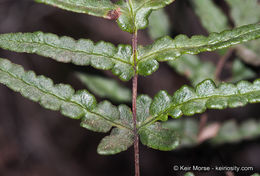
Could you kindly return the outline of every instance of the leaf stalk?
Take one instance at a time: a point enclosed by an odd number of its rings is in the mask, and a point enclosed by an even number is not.
[[[133,34],[132,39],[133,58],[134,62],[134,68],[135,72],[132,83],[132,108],[133,116],[134,134],[134,149],[135,167],[135,176],[140,176],[140,172],[139,157],[139,137],[137,129],[137,123],[136,106],[137,95],[138,83],[138,75],[136,70],[137,56],[137,32],[136,30]]]

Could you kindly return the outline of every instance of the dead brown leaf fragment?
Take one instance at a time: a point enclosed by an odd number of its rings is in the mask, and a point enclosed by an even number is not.
[[[214,123],[210,125],[209,125],[203,129],[198,137],[198,143],[201,143],[216,136],[218,133],[220,128],[220,124],[218,123]]]
[[[117,8],[117,9],[109,11],[106,17],[108,18],[106,19],[115,20],[116,20],[120,17],[121,13],[121,9],[119,8]]]

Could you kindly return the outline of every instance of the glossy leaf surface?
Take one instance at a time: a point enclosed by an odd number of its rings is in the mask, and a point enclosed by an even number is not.
[[[108,98],[117,102],[131,102],[131,90],[125,87],[121,86],[118,82],[113,79],[105,78],[100,76],[92,75],[84,73],[77,73],[76,75],[81,81],[83,83],[87,86],[88,90],[89,90],[96,95],[102,98]]]
[[[115,46],[110,43],[104,42],[102,41],[95,44],[90,40],[83,39],[76,41],[69,37],[59,37],[56,35],[48,33],[37,32],[33,33],[20,33],[0,34],[0,46],[1,48],[17,52],[34,53],[43,56],[51,58],[57,61],[67,63],[71,63],[83,66],[90,65],[97,69],[106,70],[112,70],[113,74],[118,75],[120,79],[125,81],[131,79],[134,73],[130,60],[131,60],[132,51],[130,46],[126,45],[120,45],[116,48]]]
[[[140,137],[141,142],[151,148],[160,150],[165,151],[169,151],[175,149],[179,144],[179,139],[174,130],[168,129],[164,127],[162,127],[161,123],[157,122],[149,126],[143,128],[139,131]]]
[[[152,10],[156,10],[164,7],[169,4],[173,2],[175,0],[127,0],[129,1],[120,0],[117,4],[120,8],[121,14],[117,21],[121,29],[130,33],[132,33],[136,30],[142,29],[146,28],[148,24],[148,20],[149,16],[152,11]]]
[[[180,138],[180,144],[178,147],[194,146],[194,145],[198,144],[198,140],[199,126],[199,122],[197,119],[181,118],[183,119],[172,120],[166,121],[168,122],[163,122],[163,127],[173,130]]]
[[[221,32],[222,33],[211,33],[209,37],[201,36],[193,36],[191,39],[184,35],[177,36],[174,40],[169,37],[165,37],[157,40],[154,44],[144,47],[139,47],[138,52],[137,70],[140,75],[146,76],[151,74],[157,70],[159,66],[158,61],[167,61],[174,60],[184,54],[197,54],[201,52],[208,51],[212,51],[229,47],[240,43],[259,38],[260,36],[260,24],[252,24],[254,25],[249,25]]]
[[[149,109],[152,102],[152,100],[149,96],[145,95],[139,95],[137,98],[137,126],[141,125],[148,117],[149,119],[150,114],[149,113]]]
[[[197,113],[201,113],[208,109],[217,109],[234,108],[244,106],[249,103],[255,103],[260,102],[260,80],[258,79],[252,83],[245,81],[241,81],[235,85],[234,84],[224,83],[220,84],[219,87],[216,87],[212,80],[206,80],[197,85],[195,89],[185,86],[175,92],[173,96],[170,96],[166,91],[160,91],[154,98],[151,104],[150,109],[150,113],[151,117],[144,122],[141,127],[154,122],[158,120],[167,120],[168,114],[174,118],[178,118],[184,115],[189,116],[193,115]]]
[[[162,124],[158,122],[155,123],[141,128],[139,128],[138,134],[139,132],[141,142],[145,145],[151,148],[160,150],[165,151],[173,150],[174,149],[178,146],[179,142],[179,136],[175,134],[175,131],[162,126]],[[149,96],[145,95],[139,95],[137,99],[137,124],[138,128],[140,126],[151,117],[150,114],[149,109],[152,102],[152,100]]]
[[[126,150],[131,146],[133,145],[134,139],[134,135],[132,131],[124,129],[114,128],[109,136],[107,136],[101,140],[97,150],[99,154],[106,155],[116,154]]]
[[[113,107],[112,106],[107,104],[105,109],[104,107],[103,109],[103,113],[110,114],[111,117],[117,117],[115,121],[119,124],[123,124],[122,125],[119,129],[118,127],[113,129],[112,130],[110,135],[103,138],[100,143],[98,147],[97,152],[102,155],[107,155],[116,154],[126,150],[131,146],[132,146],[134,139],[132,117],[133,119],[133,116],[130,108],[125,105],[120,105],[117,110]],[[110,111],[115,111],[111,114]]]
[[[43,3],[54,6],[54,7],[58,7],[62,9],[79,13],[85,13],[91,15],[102,17],[106,18],[111,19],[110,13],[117,8],[116,7],[110,0],[35,0],[36,2]]]
[[[54,85],[51,79],[47,78],[43,76],[36,76],[34,72],[30,71],[25,71],[21,66],[14,64],[9,61],[5,59],[0,59],[0,82],[16,92],[20,92],[23,96],[33,101],[38,102],[45,108],[51,110],[60,111],[62,114],[71,118],[78,119],[82,118],[82,126],[90,130],[94,131],[103,132],[107,132],[114,126],[119,127],[125,129],[131,129],[132,127],[128,120],[132,114],[130,108],[124,108],[123,111],[106,101],[97,104],[94,96],[89,93],[85,90],[81,90],[76,92],[69,85],[61,84]],[[121,115],[123,112],[124,116]],[[127,114],[128,116],[124,115]]]
[[[227,0],[227,2],[231,9],[231,17],[236,26],[239,26],[248,24],[253,23],[260,22],[260,5],[258,1],[256,0]],[[259,47],[260,43],[260,40],[256,40],[245,44],[244,45],[237,48],[237,52],[244,61],[250,64],[258,66],[260,65],[260,51]]]
[[[215,32],[230,28],[230,25],[228,25],[226,16],[216,4],[211,0],[205,1],[200,0],[196,1],[192,1],[196,13],[199,17],[204,27],[210,32]],[[226,0],[230,8],[231,13],[231,17],[236,27],[240,26],[254,23],[258,23],[260,20],[260,13],[259,8],[260,6],[257,0]],[[242,45],[236,46],[237,52],[242,60],[250,64],[258,66],[260,63],[259,52],[260,54],[259,45],[259,40],[255,40]]]
[[[117,20],[119,27],[123,30],[132,33],[136,30],[142,29],[146,28],[148,24],[148,20],[150,13],[154,10],[160,9],[173,2],[175,0],[120,0],[114,4],[109,0],[36,0],[36,2],[44,3],[50,5],[61,8],[67,10],[79,13],[83,13],[109,19]]]

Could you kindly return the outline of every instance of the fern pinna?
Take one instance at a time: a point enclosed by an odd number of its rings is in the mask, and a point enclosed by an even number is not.
[[[140,175],[139,162],[139,139],[145,145],[154,149],[166,151],[172,150],[179,146],[182,135],[178,134],[175,129],[163,125],[161,121],[167,121],[169,115],[173,118],[179,118],[184,115],[188,116],[204,112],[208,109],[218,109],[233,108],[244,106],[249,103],[260,103],[260,83],[258,79],[253,82],[241,81],[235,84],[227,83],[222,83],[216,86],[214,82],[208,79],[198,83],[194,87],[184,86],[171,95],[164,91],[160,91],[153,99],[146,95],[137,95],[137,84],[138,76],[149,76],[159,68],[159,62],[169,61],[173,66],[177,58],[181,58],[187,54],[194,55],[202,52],[223,49],[252,40],[260,37],[260,23],[246,25],[216,33],[211,33],[208,37],[197,35],[190,38],[184,35],[179,35],[173,39],[168,36],[157,39],[153,44],[146,46],[138,46],[138,30],[145,29],[148,24],[148,18],[151,12],[169,5],[175,0],[121,0],[113,3],[109,0],[36,0],[36,2],[43,3],[78,13],[84,13],[116,21],[121,29],[132,34],[132,45],[115,45],[103,41],[96,43],[86,39],[75,40],[68,36],[59,37],[54,34],[40,32],[28,33],[9,33],[0,35],[0,47],[9,51],[37,54],[61,62],[84,66],[91,66],[97,69],[110,71],[124,81],[133,80],[132,99],[132,109],[126,105],[114,106],[108,101],[97,102],[94,96],[86,90],[75,91],[70,85],[60,84],[55,85],[51,79],[43,76],[38,76],[32,71],[26,71],[20,66],[10,62],[6,59],[0,59],[0,82],[16,92],[20,92],[25,97],[40,104],[45,108],[57,111],[68,117],[81,120],[81,126],[89,130],[105,133],[111,131],[110,135],[102,139],[97,150],[99,154],[106,155],[115,154],[126,150],[133,145],[135,150],[135,172],[136,176]],[[128,96],[127,101],[131,100]]]

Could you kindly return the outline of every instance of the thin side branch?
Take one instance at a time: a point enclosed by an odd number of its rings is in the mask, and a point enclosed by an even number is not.
[[[207,123],[208,119],[208,117],[207,113],[203,113],[200,118],[199,129],[199,134],[198,132],[199,135],[197,136],[200,136]]]
[[[226,61],[229,59],[232,54],[234,50],[234,48],[232,48],[228,50],[224,56],[222,56],[217,64],[215,75],[215,80],[219,82],[221,81],[221,80],[220,76]]]
[[[216,122],[209,125],[207,125],[208,117],[209,116],[205,113],[203,114],[202,115],[200,119],[199,130],[199,132],[197,137],[197,141],[199,144],[209,139],[216,137],[220,129],[220,123]]]

